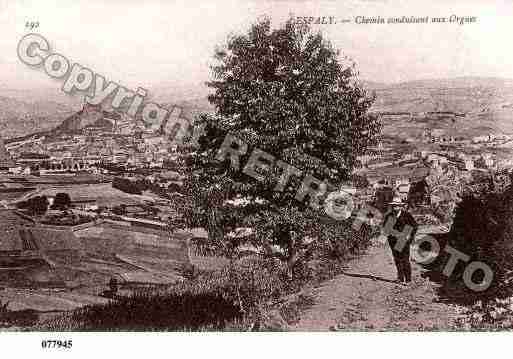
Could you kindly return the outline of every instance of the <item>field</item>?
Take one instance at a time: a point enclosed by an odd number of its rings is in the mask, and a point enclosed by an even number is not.
[[[28,226],[25,231],[31,232],[43,256],[18,266],[0,267],[0,303],[7,303],[10,311],[24,313],[29,310],[35,315],[34,320],[40,317],[50,317],[59,313],[88,305],[107,303],[104,292],[109,289],[108,284],[113,277],[118,281],[120,294],[128,294],[139,288],[167,285],[182,281],[184,272],[190,267],[189,249],[185,240],[186,232],[170,237],[167,232],[151,229],[117,224],[109,222],[96,222],[75,231],[34,226],[22,218],[15,215],[13,211],[4,210],[0,218],[0,227],[6,231],[1,238],[0,254],[22,249],[21,240],[23,236],[18,233],[20,226]]]
[[[50,186],[40,185],[38,190],[35,191],[26,197],[41,196],[41,195],[54,197],[58,192],[64,192],[69,194],[72,202],[94,202],[99,206],[113,207],[121,204],[130,205],[136,205],[155,202],[154,198],[149,196],[129,194],[117,189],[113,188],[110,183],[103,183],[99,184],[81,184],[59,185],[52,185]]]

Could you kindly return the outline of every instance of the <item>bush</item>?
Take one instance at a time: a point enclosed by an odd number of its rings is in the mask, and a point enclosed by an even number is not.
[[[91,216],[72,214],[68,214],[64,213],[63,214],[47,216],[41,220],[41,223],[50,225],[63,226],[74,226],[86,223],[92,222],[95,218]]]
[[[180,331],[184,330],[223,329],[228,321],[233,321],[243,316],[238,306],[217,293],[208,292],[204,293],[154,293],[150,291],[135,294],[104,305],[88,306],[55,319],[43,324],[43,328],[47,330],[82,330],[86,331],[95,330],[173,330]]]
[[[303,254],[303,258],[294,266],[292,280],[289,276],[287,264],[275,258],[265,258],[257,256],[247,256],[237,260],[232,260],[230,265],[218,270],[196,274],[193,278],[176,284],[164,289],[149,289],[135,293],[125,297],[119,297],[107,304],[88,306],[39,324],[36,329],[61,331],[68,330],[160,330],[181,331],[269,329],[266,323],[270,313],[274,312],[286,296],[300,292],[307,282],[315,285],[340,273],[343,269],[343,261],[367,248],[373,234],[368,227],[363,227],[362,232],[357,232],[346,238],[340,237],[341,226],[347,231],[346,223],[332,224],[331,228],[334,234],[339,234],[338,241],[329,235],[323,240],[315,241]]]
[[[343,262],[366,249],[374,233],[370,227],[363,225],[361,231],[354,233],[349,225],[350,221],[338,221],[330,220],[322,224],[323,232],[317,232],[319,237],[300,250],[300,258],[293,267],[291,277],[287,263],[276,258],[252,255],[238,259],[232,258],[230,264],[218,270],[192,274],[190,279],[163,289],[153,289],[138,292],[126,297],[119,297],[107,304],[88,306],[40,324],[37,330],[163,330],[180,331],[269,329],[265,322],[269,319],[269,313],[275,312],[287,296],[300,292],[307,283],[314,285],[331,278],[343,270]],[[204,243],[205,249],[209,249],[208,243]]]
[[[255,258],[247,258],[223,269],[201,275],[195,279],[177,284],[167,289],[150,289],[138,292],[126,297],[122,297],[103,305],[88,306],[40,324],[37,329],[61,331],[65,330],[168,330],[172,331],[195,330],[219,330],[247,323],[259,322],[266,304],[282,295],[285,289],[283,278],[284,271],[276,263]]]
[[[464,315],[458,318],[457,323],[458,327],[463,329],[475,331],[486,331],[509,330],[513,329],[513,298],[509,298],[505,299],[497,299],[489,301],[479,301],[462,312]]]
[[[71,199],[68,193],[57,193],[54,200],[53,204],[50,209],[63,210],[68,209],[71,204]]]
[[[148,185],[143,181],[136,181],[132,182],[130,179],[115,177],[112,183],[113,188],[115,188],[127,193],[141,195],[143,191],[147,190],[148,189]]]
[[[513,253],[511,245],[511,238],[513,234],[513,193],[510,189],[505,191],[488,193],[472,194],[466,194],[456,208],[455,215],[449,238],[449,245],[470,256],[470,261],[481,261],[487,263],[494,273],[494,280],[491,287],[486,291],[478,293],[470,293],[469,299],[476,300],[487,300],[497,298],[506,297],[513,294],[512,288],[508,283],[508,275],[513,269]],[[460,278],[464,267],[458,265],[454,278]]]
[[[46,196],[37,196],[25,201],[19,202],[17,205],[18,208],[28,210],[29,213],[38,215],[42,215],[47,212],[49,204],[49,202]]]

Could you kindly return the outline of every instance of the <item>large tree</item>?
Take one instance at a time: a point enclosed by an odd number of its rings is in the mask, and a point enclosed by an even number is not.
[[[186,183],[194,199],[193,207],[208,230],[211,242],[231,251],[240,243],[235,239],[227,240],[227,234],[241,227],[251,227],[254,235],[249,237],[262,247],[271,251],[281,247],[281,254],[293,268],[305,243],[305,238],[318,238],[322,234],[334,232],[321,228],[327,223],[318,219],[323,213],[306,201],[298,201],[296,196],[304,178],[310,176],[335,186],[348,179],[357,163],[357,156],[364,153],[367,147],[373,144],[380,130],[379,120],[367,113],[373,100],[357,81],[354,63],[348,63],[321,33],[315,33],[307,26],[295,24],[291,19],[278,29],[272,29],[270,20],[264,19],[251,26],[247,33],[229,37],[226,44],[216,50],[212,81],[207,84],[214,90],[208,100],[217,108],[216,115],[202,115],[195,125],[206,129],[190,159],[191,177]],[[219,151],[228,134],[239,139],[249,146],[247,152],[241,156],[240,167],[231,165],[229,160],[219,161]],[[243,168],[254,149],[261,150],[268,161],[268,167],[260,172],[261,177],[257,179],[244,173]],[[277,185],[287,165],[296,167],[302,173],[293,175],[286,185],[277,190]]]

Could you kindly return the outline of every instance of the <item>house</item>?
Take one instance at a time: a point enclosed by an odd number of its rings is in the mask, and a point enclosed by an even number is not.
[[[427,157],[429,153],[429,151],[425,149],[419,149],[415,151],[414,152],[414,156],[417,158],[422,159]]]
[[[9,168],[8,172],[11,174],[13,174],[18,175],[22,173],[24,169],[22,166],[17,166]]]
[[[409,185],[410,183],[410,182],[409,178],[405,177],[396,177],[393,181],[393,185],[396,187],[398,187],[402,185]]]
[[[497,166],[500,168],[509,168],[513,167],[513,159],[509,158],[505,158],[497,161]]]
[[[407,183],[409,184],[400,184],[397,188],[397,193],[399,197],[400,197],[402,201],[406,202],[408,199],[409,192],[411,187],[411,184]]]
[[[429,154],[426,160],[429,164],[430,164],[431,168],[436,168],[440,167],[448,162],[448,159],[444,156],[432,153],[433,154]]]
[[[481,168],[493,168],[495,163],[494,159],[492,158],[491,154],[487,153],[483,153],[480,158],[475,161],[475,163],[476,167]]]
[[[472,142],[474,143],[478,143],[487,142],[491,139],[490,138],[487,134],[486,136],[476,136],[472,138]]]
[[[432,142],[440,142],[445,134],[445,130],[441,129],[432,129],[431,132],[431,138]]]
[[[464,166],[465,170],[469,171],[473,169],[474,169],[474,161],[471,159],[467,159],[465,160],[464,161]]]
[[[458,169],[461,171],[471,171],[475,168],[474,164],[474,160],[470,157],[464,156],[460,156],[449,163],[453,164]]]
[[[13,167],[9,168],[8,172],[11,174],[18,175],[31,175],[32,173],[32,167],[30,166],[15,166],[17,167]]]

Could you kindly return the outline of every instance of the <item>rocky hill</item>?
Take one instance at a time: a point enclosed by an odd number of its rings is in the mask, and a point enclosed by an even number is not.
[[[81,110],[66,118],[60,125],[55,128],[55,132],[62,133],[72,133],[88,127],[100,127],[106,130],[112,130],[115,122],[120,120],[122,116],[118,113],[113,111],[106,111],[101,108],[101,106],[95,106],[86,104]]]
[[[4,138],[14,137],[53,128],[59,124],[67,117],[73,113],[73,109],[70,105],[49,101],[36,101],[32,102],[19,100],[14,98],[0,96],[0,132]]]

